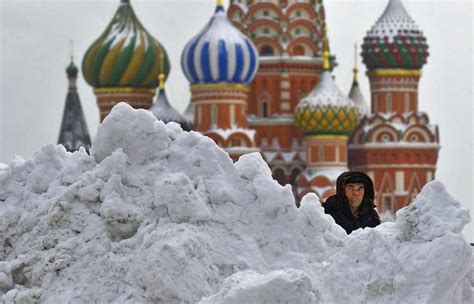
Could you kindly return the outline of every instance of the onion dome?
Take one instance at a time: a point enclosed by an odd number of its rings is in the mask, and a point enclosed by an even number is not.
[[[330,72],[329,53],[327,50],[327,38],[325,38],[325,48],[323,54],[323,71],[319,84],[305,97],[300,101],[295,110],[295,120],[298,127],[307,135],[349,135],[355,128],[359,121],[359,113],[357,108],[354,104],[337,86],[334,81]]]
[[[183,51],[181,59],[181,63],[186,77],[193,84],[234,83],[248,84],[254,77],[258,68],[258,57],[256,49],[250,40],[236,28],[232,24],[227,17],[221,0],[219,0],[214,14],[205,27],[194,37],[188,42]]]
[[[82,66],[84,77],[89,84],[95,88],[114,87],[156,88],[158,85],[158,74],[163,70],[166,76],[169,72],[170,66],[168,58],[164,49],[161,44],[146,31],[136,16],[128,0],[121,0],[121,4],[112,20],[100,37],[90,46],[83,59]],[[164,55],[164,66],[161,66],[160,55]]]
[[[67,68],[66,69],[66,73],[69,79],[70,78],[77,78],[78,72],[79,71],[77,67],[75,65],[71,59],[71,62]]]
[[[166,95],[164,87],[164,78],[165,78],[164,74],[160,74],[159,80],[160,84],[159,87],[159,91],[155,102],[149,110],[153,113],[156,118],[164,122],[164,123],[173,122],[179,123],[184,130],[189,130],[188,124],[182,115],[175,110],[170,104]]]
[[[400,0],[390,0],[388,5],[383,14],[367,34],[362,45],[362,51],[363,61],[369,70],[393,68],[400,69],[419,69],[425,64],[429,54],[426,39],[418,28],[413,20],[408,14]]]
[[[369,110],[368,105],[365,99],[359,86],[358,79],[357,55],[357,45],[355,45],[355,64],[353,70],[353,80],[351,88],[348,96],[354,103],[358,109],[361,118],[369,114]]]

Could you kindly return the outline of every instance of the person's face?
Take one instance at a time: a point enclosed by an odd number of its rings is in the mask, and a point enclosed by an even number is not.
[[[361,183],[350,183],[346,185],[344,189],[346,197],[347,197],[352,210],[357,210],[357,208],[361,205],[364,195],[364,185]]]

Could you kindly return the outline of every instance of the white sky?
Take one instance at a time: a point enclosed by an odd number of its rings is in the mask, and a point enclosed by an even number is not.
[[[44,144],[57,142],[67,88],[65,69],[69,63],[70,53],[69,41],[73,39],[75,63],[80,68],[83,54],[106,27],[117,9],[120,0],[0,0],[0,162],[9,163],[15,154],[28,158]],[[436,178],[443,182],[452,196],[473,212],[474,185],[473,181],[474,107],[472,90],[474,86],[472,77],[473,63],[473,3],[469,1],[427,0],[423,1],[403,0],[405,7],[428,39],[430,56],[424,68],[419,88],[419,109],[428,113],[431,123],[439,125],[442,148],[439,155]],[[215,0],[130,0],[136,13],[147,30],[163,44],[171,58],[172,70],[166,86],[169,98],[179,110],[184,111],[189,99],[189,85],[181,70],[180,57],[184,44],[201,29],[214,11]],[[338,65],[334,72],[337,83],[343,91],[348,92],[352,79],[353,57],[353,43],[361,44],[366,31],[374,24],[385,8],[388,0],[325,0],[325,7],[331,50],[336,56]],[[78,83],[79,92],[91,136],[97,131],[99,114],[92,88],[85,83],[81,73]],[[359,56],[360,84],[367,100],[369,95],[369,87],[364,67]],[[463,230],[469,242],[474,242],[474,222]]]

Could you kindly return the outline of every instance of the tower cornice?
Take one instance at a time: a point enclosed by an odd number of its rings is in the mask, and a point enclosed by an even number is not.
[[[406,76],[410,76],[421,77],[422,73],[421,74],[421,70],[401,69],[377,69],[373,70],[367,71],[367,76]]]
[[[143,93],[147,93],[155,95],[153,94],[157,93],[155,88],[150,89],[146,88],[125,87],[104,87],[102,88],[95,88],[93,92],[97,95],[104,94],[124,94]]]

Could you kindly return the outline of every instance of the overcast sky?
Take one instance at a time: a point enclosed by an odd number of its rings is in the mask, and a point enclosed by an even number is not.
[[[74,40],[74,57],[76,65],[80,67],[83,55],[87,49],[106,27],[117,9],[120,0],[0,0],[1,39],[0,62],[0,162],[9,163],[15,154],[27,159],[44,144],[57,142],[67,88],[65,69],[70,59],[70,40]],[[428,39],[430,56],[423,69],[419,87],[419,110],[427,112],[431,122],[439,126],[442,149],[439,154],[436,178],[444,183],[451,194],[473,213],[474,135],[472,80],[473,60],[473,5],[471,1],[428,0],[424,1],[403,0],[405,7]],[[184,44],[201,29],[213,13],[215,0],[130,0],[136,13],[147,30],[163,44],[171,58],[172,69],[166,88],[170,99],[179,111],[183,111],[189,101],[189,85],[182,72],[179,61]],[[383,12],[388,0],[325,0],[325,5],[329,38],[332,52],[336,55],[338,66],[335,70],[336,82],[343,91],[348,92],[351,84],[353,63],[353,45],[356,41],[360,45],[365,34]],[[99,114],[92,88],[85,83],[81,72],[78,87],[90,133],[94,136],[98,126]],[[369,87],[364,67],[359,56],[360,84],[367,100],[369,95]],[[474,222],[463,230],[469,241],[474,242]]]

